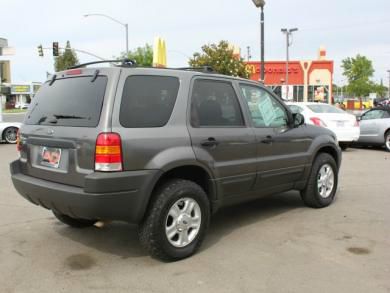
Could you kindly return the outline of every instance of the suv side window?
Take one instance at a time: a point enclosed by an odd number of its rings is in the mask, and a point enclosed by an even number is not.
[[[179,81],[177,77],[161,76],[130,76],[126,79],[123,91],[119,118],[121,126],[128,128],[162,127],[167,123],[171,115],[177,96],[179,88]]]
[[[270,94],[265,90],[261,88],[254,86],[240,84],[240,88],[247,103],[249,108],[252,121],[255,127],[262,128],[280,128],[288,126],[288,117],[285,108]]]
[[[194,83],[192,92],[191,105],[191,125],[194,127],[237,127],[244,126],[244,122],[240,106],[234,88],[230,82],[204,79],[197,79]]]

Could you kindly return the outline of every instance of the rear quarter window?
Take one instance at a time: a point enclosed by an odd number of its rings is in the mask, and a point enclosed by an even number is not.
[[[123,127],[130,128],[137,128],[160,127],[164,126],[168,121],[172,113],[179,89],[179,79],[175,77],[163,76],[129,76],[125,82],[121,103],[120,112],[120,123]]]

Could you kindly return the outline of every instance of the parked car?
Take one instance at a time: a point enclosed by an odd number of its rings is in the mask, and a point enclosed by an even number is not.
[[[336,134],[339,145],[344,151],[355,141],[359,139],[360,132],[359,125],[355,116],[346,112],[339,108],[328,104],[318,103],[287,103],[293,113],[301,113],[305,118],[307,124],[315,125],[327,128],[331,130]]]
[[[374,108],[366,112],[358,118],[360,121],[360,137],[356,144],[365,145],[374,145],[385,146],[386,150],[390,152],[390,107],[377,107],[379,108]]]
[[[327,129],[304,124],[304,116],[292,113],[278,97],[257,82],[215,74],[206,71],[147,68],[136,68],[125,62],[119,67],[99,68],[78,68],[58,73],[43,85],[35,97],[20,132],[20,159],[11,163],[12,181],[18,192],[31,202],[51,210],[60,221],[73,227],[85,227],[93,225],[100,220],[121,220],[139,225],[141,243],[152,256],[164,260],[178,260],[192,255],[202,243],[212,214],[221,207],[288,190],[299,190],[306,206],[321,208],[331,204],[336,194],[341,155],[335,135]]]
[[[20,102],[18,102],[15,104],[15,108],[18,109],[28,109],[28,108],[30,104],[28,103]]]
[[[3,141],[7,143],[15,144],[17,141],[17,133],[22,124],[23,123],[13,122],[0,122],[0,132],[2,141]]]

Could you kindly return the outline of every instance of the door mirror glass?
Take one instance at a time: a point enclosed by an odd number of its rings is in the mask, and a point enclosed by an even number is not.
[[[298,127],[304,124],[305,122],[304,116],[302,114],[298,113],[293,113],[293,115],[294,127]]]

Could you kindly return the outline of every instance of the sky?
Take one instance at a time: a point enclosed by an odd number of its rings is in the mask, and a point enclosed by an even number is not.
[[[68,39],[74,48],[87,51],[104,58],[110,58],[125,50],[125,31],[124,27],[103,17],[84,17],[85,14],[100,13],[109,15],[129,25],[129,49],[153,43],[155,37],[160,36],[166,39],[168,67],[187,66],[188,57],[201,50],[202,45],[226,40],[240,47],[242,51],[242,55],[245,59],[248,45],[251,49],[252,60],[259,60],[260,52],[260,31],[259,11],[250,0],[168,0],[164,1],[120,0],[78,0],[59,1],[55,0],[0,0],[0,37],[7,38],[10,46],[15,48],[16,54],[12,56],[2,56],[0,60],[11,60],[12,82],[45,81],[46,72],[53,72],[53,59],[51,50],[47,50],[43,58],[38,56],[37,46],[51,47],[53,41],[58,41],[62,48]],[[369,1],[353,0],[266,0],[265,11],[265,60],[285,60],[286,51],[285,36],[280,32],[281,28],[297,28],[290,51],[290,60],[311,60],[317,58],[318,50],[322,44],[326,49],[328,59],[335,61],[334,80],[336,84],[345,84],[345,78],[342,74],[341,60],[359,54],[367,56],[372,62],[375,70],[374,79],[377,83],[382,79],[385,84],[389,83],[387,70],[390,70],[390,0],[373,0]],[[79,53],[78,57],[81,62],[95,61],[92,57]]]

